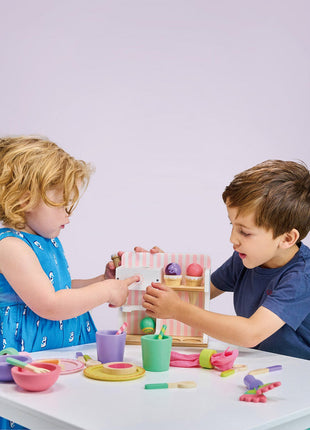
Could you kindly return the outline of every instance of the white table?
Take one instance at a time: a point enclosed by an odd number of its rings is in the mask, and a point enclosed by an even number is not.
[[[255,376],[264,383],[281,381],[282,385],[266,393],[267,403],[248,403],[239,401],[239,396],[247,390],[243,382],[246,371],[223,379],[218,371],[199,368],[189,369],[170,367],[169,371],[160,373],[148,372],[140,379],[121,382],[109,382],[93,380],[84,376],[82,372],[65,375],[61,375],[55,385],[48,390],[40,393],[25,392],[13,383],[0,383],[0,414],[35,430],[75,430],[82,429],[97,430],[101,429],[114,430],[186,430],[190,429],[239,430],[269,429],[286,430],[304,430],[310,427],[310,361],[297,359],[248,349],[239,348],[239,356],[234,364],[246,364],[249,370],[280,364],[284,370]],[[77,347],[54,350],[32,354],[33,359],[40,358],[74,358],[77,350],[96,358],[96,348],[94,343]],[[147,383],[184,381],[193,380],[198,384],[196,389],[167,389],[145,390],[143,386]],[[126,345],[124,361],[142,366],[141,347]],[[225,350],[228,345],[216,343],[211,339],[209,346],[219,352]],[[200,353],[200,348],[174,348],[174,350],[185,353]]]

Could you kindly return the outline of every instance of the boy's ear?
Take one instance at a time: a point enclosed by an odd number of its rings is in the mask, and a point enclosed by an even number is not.
[[[292,247],[298,240],[300,235],[297,229],[292,229],[291,231],[283,234],[282,237],[280,244],[280,247],[286,249]]]

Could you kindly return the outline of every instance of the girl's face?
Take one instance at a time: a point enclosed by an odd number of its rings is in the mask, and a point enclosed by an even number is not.
[[[283,235],[280,236],[274,239],[272,230],[266,230],[265,228],[259,227],[255,224],[254,213],[246,215],[237,215],[238,209],[239,208],[227,207],[228,215],[232,225],[232,230],[230,240],[233,245],[234,250],[238,253],[245,267],[251,269],[260,266],[268,268],[272,268],[281,267],[289,261],[287,254],[280,245],[283,240]]]
[[[30,210],[26,211],[25,215],[26,221],[26,225],[24,229],[26,232],[39,235],[48,238],[54,238],[58,236],[63,228],[70,222],[69,217],[64,206],[55,207],[46,205],[42,199],[37,206]],[[48,198],[52,201],[56,203],[63,201],[62,190],[56,189],[52,189],[46,192]]]

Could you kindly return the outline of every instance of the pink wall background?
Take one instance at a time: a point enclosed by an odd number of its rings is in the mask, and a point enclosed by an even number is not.
[[[310,49],[309,28],[310,2],[300,0],[190,0],[112,0],[57,0],[52,2],[11,0],[0,4],[1,25],[0,30],[0,135],[33,133],[46,135],[77,157],[94,163],[97,169],[89,187],[69,225],[61,236],[74,277],[89,277],[102,273],[111,253],[119,250],[131,250],[136,244],[151,248],[155,243],[168,252],[208,253],[214,269],[231,255],[232,248],[229,242],[230,225],[220,194],[236,173],[268,158],[303,160],[310,166],[310,96]],[[118,324],[117,312],[104,305],[92,311],[98,328],[113,328]],[[224,295],[211,304],[211,310],[232,313],[231,295]]]

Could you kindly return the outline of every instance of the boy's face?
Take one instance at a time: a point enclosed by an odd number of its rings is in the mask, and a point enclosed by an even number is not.
[[[260,266],[268,268],[274,268],[283,266],[286,262],[286,255],[283,249],[279,245],[282,239],[282,235],[274,239],[272,230],[267,230],[262,227],[258,227],[255,223],[254,213],[250,213],[246,215],[237,215],[239,208],[227,207],[228,215],[232,225],[232,230],[230,240],[233,245],[234,250],[239,253],[239,255],[245,267],[251,269]]]

